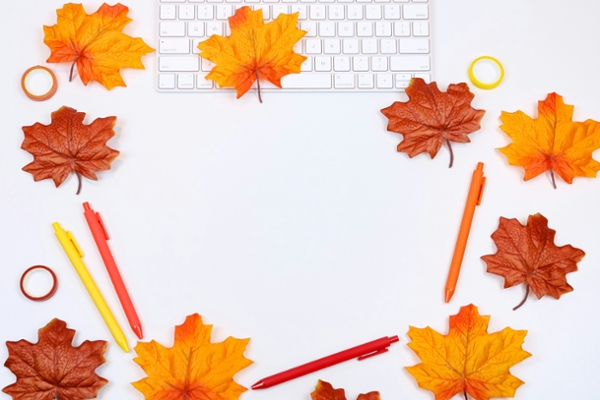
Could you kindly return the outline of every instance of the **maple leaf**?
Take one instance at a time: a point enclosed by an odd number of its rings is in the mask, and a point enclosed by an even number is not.
[[[347,400],[346,398],[344,389],[334,389],[330,383],[320,380],[319,380],[317,385],[315,389],[311,394],[311,400]],[[381,400],[379,392],[374,391],[366,394],[360,394],[356,400]]]
[[[482,256],[487,265],[487,272],[505,277],[504,289],[523,283],[527,286],[524,300],[513,309],[515,310],[522,306],[528,297],[530,288],[539,299],[546,294],[558,300],[561,295],[574,290],[566,281],[566,274],[577,270],[577,263],[586,255],[583,251],[570,245],[559,247],[554,244],[555,230],[548,228],[548,220],[539,213],[528,217],[526,226],[522,226],[517,219],[508,219],[501,217],[498,229],[491,236],[498,249],[495,254]]]
[[[98,180],[95,172],[110,169],[110,164],[120,153],[105,144],[115,133],[113,129],[116,122],[116,117],[98,118],[89,125],[82,124],[86,114],[65,106],[51,114],[51,125],[44,125],[40,123],[23,127],[25,137],[21,148],[34,155],[34,161],[26,165],[23,170],[32,174],[35,181],[52,178],[57,188],[66,179],[70,172],[74,172],[78,178],[79,183],[77,193],[79,195],[81,188],[81,175],[92,180]]]
[[[264,79],[281,88],[281,78],[287,74],[300,72],[300,65],[305,61],[306,57],[295,53],[292,48],[307,32],[297,29],[298,19],[298,12],[291,15],[281,14],[274,20],[264,25],[262,10],[251,11],[250,7],[246,6],[237,10],[229,20],[231,35],[227,37],[213,35],[208,39],[199,43],[198,47],[201,51],[200,56],[216,64],[206,78],[214,80],[220,87],[234,87],[237,91],[237,99],[247,92],[255,81],[257,82],[259,99],[262,103],[260,93],[260,80]]]
[[[442,335],[429,327],[425,328],[410,327],[408,334],[412,341],[407,345],[419,356],[423,363],[405,368],[417,381],[420,387],[434,392],[436,400],[448,400],[462,392],[466,400],[468,394],[477,400],[487,400],[493,397],[514,397],[516,389],[525,383],[508,372],[511,367],[532,355],[521,348],[527,331],[504,328],[501,332],[487,333],[490,316],[479,316],[477,306],[471,305],[461,307],[457,315],[450,317],[448,335]]]
[[[431,158],[435,157],[443,143],[447,145],[450,152],[450,160],[449,167],[452,167],[454,157],[450,141],[463,143],[470,142],[468,134],[480,129],[480,122],[486,111],[473,109],[470,104],[474,96],[466,83],[450,84],[445,92],[440,92],[435,81],[428,84],[421,78],[413,78],[406,90],[409,100],[408,102],[396,102],[380,111],[389,119],[387,130],[403,135],[403,140],[397,147],[397,151],[407,153],[411,158],[420,153],[428,152]]]
[[[57,24],[50,27],[44,25],[44,43],[52,50],[47,62],[51,63],[72,62],[70,77],[71,82],[75,63],[84,86],[88,84],[90,80],[95,80],[108,89],[118,86],[126,86],[120,74],[120,69],[127,67],[139,69],[145,69],[140,57],[155,50],[150,47],[140,38],[133,38],[121,32],[124,27],[132,20],[126,16],[129,10],[126,6],[119,4],[112,6],[104,4],[95,13],[88,15],[81,4],[68,3],[64,5],[62,9],[57,10]]]
[[[94,341],[85,341],[78,347],[73,347],[72,343],[75,331],[67,328],[66,322],[54,318],[49,324],[39,330],[38,343],[33,344],[23,340],[16,342],[6,342],[9,353],[8,358],[4,365],[16,375],[17,381],[2,390],[16,400],[80,400],[96,398],[98,392],[108,381],[95,373],[95,369],[106,361],[103,356],[107,346],[107,342],[102,340]]]
[[[253,362],[243,356],[249,339],[237,339],[229,337],[223,342],[211,344],[211,335],[212,325],[204,325],[201,318],[197,313],[187,317],[183,324],[175,327],[175,339],[173,347],[167,348],[154,341],[147,343],[139,342],[135,349],[138,357],[133,360],[142,367],[148,377],[132,384],[136,389],[143,393],[146,399],[159,400],[187,400],[196,399],[233,400],[238,399],[240,394],[247,390],[232,379],[234,375]]]
[[[508,159],[510,165],[520,166],[525,169],[525,182],[549,170],[554,188],[556,188],[554,171],[565,181],[570,184],[575,176],[594,177],[600,168],[600,163],[592,158],[592,153],[600,147],[600,123],[590,119],[583,122],[573,122],[572,118],[574,106],[564,104],[562,96],[552,93],[545,100],[538,102],[538,117],[533,119],[522,112],[508,113],[503,111],[500,118],[503,123],[500,127],[514,142],[507,146],[499,149]]]

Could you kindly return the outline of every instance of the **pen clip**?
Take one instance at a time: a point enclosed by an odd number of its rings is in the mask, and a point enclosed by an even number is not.
[[[95,212],[95,216],[101,228],[105,238],[105,240],[109,240],[110,238],[104,224],[99,212]]]
[[[484,189],[486,182],[486,177],[484,177],[483,176],[481,185],[480,187],[478,196],[476,205],[479,206],[481,203],[481,201]]]
[[[73,245],[76,251],[81,258],[85,257],[83,252],[79,246],[77,242],[70,231],[67,231],[66,234],[69,240]]]
[[[382,348],[384,349],[379,349],[375,351],[358,357],[358,361],[361,361],[366,359],[389,351],[388,350],[387,348]]]

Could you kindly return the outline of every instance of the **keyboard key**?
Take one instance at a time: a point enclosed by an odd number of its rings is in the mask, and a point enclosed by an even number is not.
[[[372,66],[372,71],[379,72],[384,72],[388,70],[388,57],[376,56],[371,58]]]
[[[315,0],[299,0],[303,3],[314,3],[317,1]]]
[[[377,40],[375,39],[363,39],[362,42],[362,52],[365,54],[377,54],[378,52]]]
[[[349,57],[341,56],[337,56],[339,57],[334,57],[334,71],[339,72],[349,72],[350,70],[350,59]]]
[[[165,37],[181,37],[185,36],[185,22],[176,21],[160,22],[159,30],[160,36]]]
[[[189,3],[203,3],[206,1],[204,0],[188,0]]]
[[[358,87],[361,89],[373,89],[374,87],[374,79],[373,74],[358,74]]]
[[[430,60],[429,56],[409,55],[404,56],[394,56],[390,57],[390,70],[395,72],[406,71],[430,71]]]
[[[300,25],[300,29],[304,30],[307,32],[305,36],[306,37],[316,37],[317,35],[317,27],[316,22],[301,22]]]
[[[412,4],[408,5],[403,5],[403,16],[405,20],[426,19],[428,18],[428,5],[422,4]]]
[[[277,17],[281,14],[289,14],[289,7],[286,5],[273,5],[272,8],[272,14],[273,19],[277,19]]]
[[[322,48],[321,39],[307,39],[305,45],[306,43],[306,54],[321,54],[322,50]]]
[[[398,22],[394,22],[394,35],[398,37],[399,36],[406,37],[410,36],[411,32],[410,27],[410,23],[405,21],[400,22],[396,21]]]
[[[216,16],[217,20],[226,20],[231,16],[233,15],[233,8],[232,6],[227,4],[222,4],[224,5],[217,5],[216,8]]]
[[[355,88],[355,78],[354,74],[335,74],[334,80],[334,84],[335,88],[342,89],[351,89]]]
[[[330,20],[343,20],[345,17],[345,7],[342,5],[329,5],[328,8],[328,15]]]
[[[353,37],[354,35],[354,23],[352,22],[339,22],[338,25],[338,35],[341,37]]]
[[[206,32],[207,36],[218,35],[223,35],[223,23],[221,22],[215,22],[211,21],[206,23]]]
[[[283,77],[281,81],[283,88],[294,89],[329,89],[332,87],[330,74],[291,74]]]
[[[184,0],[161,0],[161,2],[166,3],[183,3],[186,1]]]
[[[195,78],[194,74],[179,74],[177,79],[177,83],[178,89],[192,89],[194,88]]]
[[[396,52],[396,40],[394,39],[382,39],[380,43],[381,51],[382,54],[395,54]]]
[[[158,87],[161,89],[175,89],[175,74],[159,74]]]
[[[353,57],[353,70],[357,72],[365,72],[369,71],[369,58],[364,56],[356,56],[358,57]]]
[[[353,5],[348,5],[348,20],[362,20],[363,18],[363,7],[362,5],[358,5],[352,4]]]
[[[393,88],[392,75],[393,74],[377,74],[377,88],[388,89],[389,89]]]
[[[307,6],[305,5],[292,5],[291,8],[291,13],[295,13],[298,12],[299,14],[298,19],[301,20],[306,20],[307,18]]]
[[[375,32],[376,36],[381,37],[390,37],[391,35],[391,23],[389,22],[375,22]]]
[[[320,4],[316,5],[311,5],[310,8],[310,19],[313,20],[325,20],[325,5],[321,5]]]
[[[303,43],[305,43],[301,40],[300,40],[294,44],[293,48],[292,48],[294,52],[298,54],[302,54],[303,52]]]
[[[192,54],[198,54],[200,53],[200,49],[198,48],[198,44],[202,41],[206,40],[204,39],[192,39]]]
[[[416,73],[414,74],[415,78],[419,78],[423,79],[426,83],[430,83],[431,81],[431,75],[429,74],[420,73]]]
[[[191,20],[195,19],[195,6],[193,5],[180,5],[179,8],[179,19],[182,20]]]
[[[283,3],[296,3],[299,1],[297,0],[282,0]]]
[[[357,23],[357,27],[358,33],[357,31],[357,36],[362,37],[369,37],[373,36],[373,23],[371,22],[359,22]]]
[[[429,36],[429,22],[425,21],[415,21],[414,23],[413,21],[413,26],[414,36],[420,36],[418,37],[425,36]]]
[[[278,0],[261,0],[265,3],[277,3],[280,1]]]
[[[429,53],[429,39],[421,38],[408,38],[404,39],[399,39],[399,53],[404,54],[425,54]]]
[[[384,19],[389,20],[399,20],[400,18],[400,6],[396,4],[386,4],[384,7]]]
[[[212,89],[213,87],[213,81],[211,80],[207,80],[206,78],[206,74],[200,73],[198,75],[197,73],[196,83],[196,87],[199,89]]]
[[[215,65],[214,63],[203,58],[201,60],[201,68],[203,72],[210,72]]]
[[[163,20],[172,20],[176,19],[176,6],[174,5],[161,5],[160,8],[160,19]]]
[[[324,53],[327,54],[340,54],[341,50],[340,41],[340,39],[325,39],[324,42]]]
[[[200,57],[196,56],[182,57],[160,56],[159,59],[159,71],[164,72],[176,71],[189,72],[195,72],[199,71],[199,63]]]
[[[194,21],[188,23],[188,36],[193,37],[200,37],[204,36],[204,22]]]
[[[410,83],[411,78],[411,74],[395,74],[395,84],[396,88],[407,88]]]
[[[263,18],[264,20],[268,20],[270,17],[270,6],[265,4],[261,4],[259,5],[255,5],[254,8],[255,11],[261,9],[263,14]]]
[[[346,54],[358,54],[359,52],[359,44],[358,39],[344,39],[343,42],[343,53]]]
[[[186,38],[178,38],[176,39],[159,39],[159,54],[190,54],[190,40]]]
[[[365,11],[367,21],[368,20],[380,20],[382,17],[381,6],[379,5],[372,4],[370,5],[365,6]]]
[[[319,22],[319,35],[322,37],[335,37],[336,31],[334,22],[328,22]]]
[[[313,70],[312,65],[312,57],[307,57],[307,58],[301,65],[301,71],[305,72],[304,71],[308,72]]]
[[[392,0],[396,3],[407,3],[411,0]]]
[[[214,6],[210,5],[198,5],[198,17],[196,17],[200,20],[213,20],[214,16]]]
[[[315,57],[315,71],[322,72],[330,72],[332,68],[331,63],[331,57],[326,57],[322,56],[320,57]]]

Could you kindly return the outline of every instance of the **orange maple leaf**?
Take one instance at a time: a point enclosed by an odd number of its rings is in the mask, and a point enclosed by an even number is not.
[[[307,32],[297,29],[298,12],[291,15],[281,14],[274,20],[264,25],[262,10],[251,11],[250,7],[246,6],[237,10],[229,20],[231,35],[227,37],[213,35],[208,39],[199,43],[198,47],[201,51],[200,56],[216,64],[206,78],[214,80],[220,87],[234,87],[237,91],[237,99],[247,92],[255,81],[257,82],[259,99],[262,103],[260,95],[260,80],[264,79],[281,88],[281,78],[287,74],[300,72],[300,65],[305,61],[306,57],[295,53],[292,48]]]
[[[95,172],[110,169],[110,164],[120,153],[108,147],[105,143],[116,134],[113,129],[116,122],[116,117],[98,118],[89,125],[82,124],[86,114],[65,106],[51,114],[51,125],[44,125],[39,123],[23,127],[25,137],[21,148],[31,153],[34,157],[34,161],[26,165],[23,170],[32,174],[35,181],[52,178],[57,188],[72,171],[77,175],[79,183],[77,194],[79,194],[81,187],[81,175],[92,180],[98,180]]]
[[[562,97],[555,93],[550,93],[545,100],[538,102],[538,118],[532,119],[521,111],[509,113],[503,111],[500,118],[503,123],[500,127],[514,142],[507,146],[499,149],[508,159],[510,165],[520,166],[525,169],[524,181],[526,181],[550,170],[553,185],[556,189],[554,171],[565,181],[570,184],[575,176],[594,177],[600,168],[600,163],[592,158],[592,153],[600,147],[600,122],[589,119],[584,122],[572,122],[574,106],[564,104]]]
[[[93,79],[108,89],[118,86],[126,86],[120,74],[120,69],[126,67],[144,69],[141,57],[155,50],[145,44],[141,38],[133,38],[121,32],[131,19],[127,17],[128,7],[118,4],[111,6],[104,4],[95,13],[88,15],[81,4],[67,3],[62,8],[57,10],[57,24],[50,27],[44,25],[44,43],[51,49],[51,55],[46,61],[50,63],[72,62],[70,80],[72,80],[75,63],[84,85]]]
[[[344,389],[334,389],[330,383],[320,380],[319,380],[317,385],[315,389],[311,394],[311,400],[347,400],[346,398]],[[380,395],[378,391],[374,391],[366,394],[360,394],[356,400],[381,400]]]
[[[417,381],[420,387],[434,392],[436,400],[448,400],[461,392],[467,400],[467,394],[478,400],[488,400],[493,397],[514,397],[516,389],[525,383],[508,372],[511,367],[532,355],[521,348],[527,331],[523,330],[516,331],[508,327],[499,332],[487,333],[490,316],[480,316],[477,307],[472,304],[461,308],[458,314],[450,317],[448,335],[442,335],[429,327],[425,328],[410,327],[408,334],[412,341],[408,345],[420,358],[424,363],[405,368]]]
[[[487,272],[505,277],[504,289],[523,283],[527,286],[524,300],[513,309],[515,310],[523,305],[528,297],[530,288],[539,299],[546,294],[556,299],[574,289],[566,282],[566,274],[577,270],[577,264],[586,254],[581,250],[569,245],[559,247],[554,244],[555,230],[548,228],[548,220],[540,213],[528,217],[526,226],[521,225],[517,219],[508,219],[501,217],[498,229],[491,236],[497,247],[497,252],[492,255],[487,255],[480,257],[487,263]]]
[[[33,344],[24,340],[16,342],[6,342],[10,354],[5,364],[17,377],[17,381],[2,390],[16,400],[34,399],[39,400],[83,400],[97,397],[97,392],[109,381],[95,374],[95,369],[105,362],[104,355],[108,343],[102,340],[92,341],[84,341],[79,347],[73,347],[72,343],[75,331],[67,328],[65,321],[54,319],[47,325],[39,330],[39,339],[37,343]]]
[[[189,400],[193,399],[220,400],[236,400],[247,389],[235,382],[232,376],[253,362],[243,356],[249,339],[237,339],[229,337],[223,342],[211,344],[211,335],[212,325],[204,325],[198,313],[187,317],[184,324],[175,327],[175,339],[173,347],[167,348],[154,341],[147,343],[139,342],[135,349],[138,357],[133,360],[142,367],[148,376],[132,385],[143,394],[146,399],[159,400]]]
[[[467,135],[480,129],[480,122],[485,112],[484,110],[475,110],[470,104],[474,96],[466,83],[450,84],[445,92],[440,91],[434,81],[427,85],[422,78],[413,78],[405,91],[409,98],[409,102],[396,102],[380,111],[389,119],[387,130],[403,135],[403,140],[397,147],[397,151],[407,153],[411,158],[420,153],[427,152],[433,160],[443,143],[447,145],[450,152],[450,159],[449,168],[453,163],[453,153],[450,141],[465,143],[471,141]]]

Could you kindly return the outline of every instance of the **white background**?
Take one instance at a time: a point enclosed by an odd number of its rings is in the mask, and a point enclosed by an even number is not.
[[[213,340],[251,337],[246,356],[256,362],[235,377],[246,388],[267,375],[389,334],[401,336],[388,353],[362,362],[350,361],[270,389],[241,394],[243,400],[307,400],[319,378],[346,389],[349,398],[377,389],[385,400],[433,398],[402,368],[420,362],[407,346],[409,325],[447,332],[448,317],[470,302],[491,318],[490,332],[507,327],[529,330],[523,348],[534,355],[510,370],[526,383],[516,393],[521,399],[600,399],[596,383],[600,367],[600,277],[598,244],[600,185],[598,179],[576,178],[571,186],[559,180],[553,190],[548,173],[524,183],[522,168],[512,167],[497,149],[510,141],[498,128],[501,109],[537,115],[537,102],[553,91],[563,95],[566,103],[575,105],[575,120],[600,119],[599,2],[588,0],[440,0],[433,2],[435,78],[440,86],[466,81],[468,64],[479,55],[490,54],[503,61],[507,75],[499,88],[488,92],[474,88],[474,108],[487,110],[480,130],[471,135],[472,144],[454,144],[455,166],[448,170],[448,149],[442,148],[435,159],[395,152],[402,136],[386,131],[387,120],[378,110],[407,97],[402,93],[265,93],[261,105],[253,92],[236,101],[234,94],[161,94],[154,91],[156,53],[144,57],[147,70],[122,70],[127,87],[108,91],[96,83],[68,82],[69,64],[51,64],[59,79],[59,92],[49,101],[37,103],[27,99],[20,89],[20,77],[27,67],[44,63],[50,52],[43,42],[43,25],[53,25],[62,0],[3,1],[0,27],[2,132],[0,136],[0,341],[37,340],[37,331],[56,316],[78,331],[74,341],[108,340],[107,361],[97,372],[111,382],[98,393],[101,399],[143,399],[129,383],[145,377],[140,367],[116,345],[56,239],[50,223],[57,221],[73,232],[86,254],[85,260],[133,347],[135,342],[85,222],[81,202],[87,201],[102,214],[111,237],[110,245],[142,321],[146,339],[172,345],[174,326],[196,311],[214,327]],[[504,290],[502,277],[486,273],[481,256],[497,250],[490,237],[502,216],[522,221],[538,211],[548,218],[558,245],[571,244],[587,252],[578,271],[567,276],[575,290],[558,300],[532,297],[519,311],[511,311],[524,295],[523,286]],[[117,116],[116,135],[108,144],[121,152],[110,171],[99,173],[99,182],[84,181],[82,195],[76,196],[77,179],[71,175],[58,190],[50,180],[36,182],[22,169],[33,157],[20,148],[23,138],[22,126],[50,122],[50,113],[65,105],[87,113],[86,124],[99,117]],[[488,180],[481,207],[477,209],[456,294],[449,305],[443,302],[443,290],[472,171],[483,160]],[[32,303],[19,293],[18,281],[25,268],[41,263],[54,268],[60,281],[58,293],[46,303]],[[156,1],[127,0],[133,22],[124,31],[156,46]],[[15,380],[8,369],[0,367],[0,388]],[[91,14],[103,2],[87,1],[84,8]],[[8,357],[5,345],[1,345],[0,362]]]

